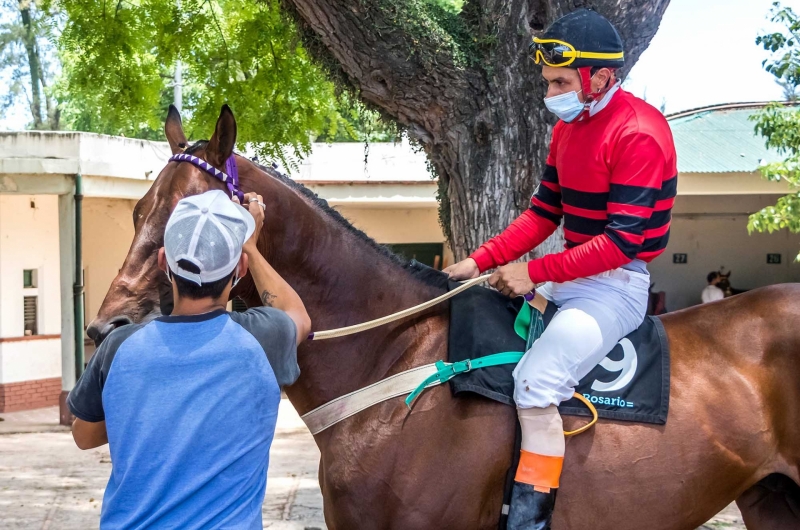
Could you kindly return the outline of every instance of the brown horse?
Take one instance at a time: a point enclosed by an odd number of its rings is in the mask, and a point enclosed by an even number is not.
[[[671,406],[667,425],[659,426],[602,421],[593,429],[568,441],[565,467],[554,524],[556,530],[615,529],[695,529],[736,498],[750,530],[800,528],[800,286],[783,284],[662,317],[672,350]],[[502,502],[502,486],[512,453],[515,409],[477,397],[454,399],[446,385],[425,392],[409,415],[400,397],[375,406],[315,436],[321,454],[319,477],[329,529],[496,529]],[[312,193],[270,170],[237,156],[242,189],[263,194],[268,210],[258,249],[302,296],[317,330],[356,324],[415,305],[443,292],[441,273],[420,274],[358,231]],[[301,379],[285,391],[300,414],[332,399],[412,367],[436,361],[447,355],[448,305],[444,304],[412,318],[353,336],[300,346]],[[98,341],[123,322],[148,320],[159,313],[159,293],[165,291],[166,277],[157,270],[156,256],[170,211],[181,197],[224,186],[194,166],[172,162],[167,165],[134,210],[135,234],[130,251],[88,333]],[[196,144],[188,150],[221,168],[232,150],[235,136],[234,116],[225,106],[210,141]],[[165,131],[175,153],[187,145],[177,113],[169,114]],[[260,304],[252,284],[245,278],[235,292],[250,305]],[[568,429],[582,420],[565,418]]]

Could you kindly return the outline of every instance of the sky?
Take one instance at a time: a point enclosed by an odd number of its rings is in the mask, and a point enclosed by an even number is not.
[[[713,104],[782,99],[782,89],[774,82],[775,77],[763,70],[762,61],[770,55],[754,42],[758,34],[776,29],[768,17],[773,0],[671,0],[659,28],[650,45],[629,73],[625,88],[659,108],[665,100],[667,114]],[[784,0],[783,5],[800,12],[800,0]]]
[[[782,91],[772,75],[763,70],[762,62],[769,54],[755,44],[755,37],[766,30],[775,30],[767,17],[774,0],[671,0],[657,32],[650,45],[630,72],[624,88],[658,107],[665,103],[665,111],[669,113],[713,104],[781,99]],[[17,105],[0,116],[0,130],[20,130],[28,118],[24,105]],[[783,5],[791,7],[800,13],[800,0],[784,0]],[[8,82],[0,75],[0,83]]]

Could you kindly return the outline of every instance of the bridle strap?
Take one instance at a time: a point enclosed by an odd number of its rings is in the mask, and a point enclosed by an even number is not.
[[[244,202],[244,195],[239,186],[238,168],[233,154],[226,160],[226,172],[221,171],[206,161],[198,157],[184,153],[178,153],[169,158],[168,162],[187,162],[195,166],[215,178],[225,183],[232,197],[234,194],[239,198],[240,202]]]
[[[227,184],[232,194],[236,193],[241,203],[243,204],[243,194],[239,188],[239,183],[238,170],[234,155],[232,153],[226,162],[226,170],[230,180]]]

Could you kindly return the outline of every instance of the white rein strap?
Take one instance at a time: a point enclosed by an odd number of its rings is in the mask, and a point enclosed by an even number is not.
[[[313,332],[309,335],[308,340],[320,340],[340,337],[365,331],[386,324],[399,320],[422,311],[450,298],[471,287],[480,283],[487,281],[491,275],[485,275],[467,281],[455,289],[431,300],[399,312],[367,322],[347,327],[324,331],[317,332]]]
[[[328,402],[305,414],[301,417],[313,436],[333,425],[374,405],[392,398],[409,394],[420,386],[428,378],[436,374],[439,370],[435,363],[431,363],[404,371]],[[471,287],[489,279],[489,274],[467,281],[455,289],[429,301],[391,315],[357,325],[310,334],[309,339],[320,340],[349,335],[377,327],[381,325],[396,321],[422,311],[450,298]],[[438,385],[439,380],[428,385],[428,387]]]

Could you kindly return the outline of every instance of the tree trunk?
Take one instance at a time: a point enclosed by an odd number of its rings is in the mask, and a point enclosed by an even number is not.
[[[559,16],[579,7],[592,7],[612,21],[626,44],[626,64],[632,65],[649,43],[670,0],[467,0],[460,14],[448,12],[440,0],[285,0],[289,9],[295,13],[304,31],[304,41],[313,54],[358,91],[364,100],[396,119],[425,149],[439,179],[440,218],[457,260],[462,258],[507,226],[529,203],[529,198],[542,172],[554,119],[543,105],[545,86],[539,79],[541,70],[528,58],[527,47],[533,32],[542,30]],[[539,250],[553,251],[561,245],[552,241]]]
[[[32,22],[30,7],[30,1],[19,1],[19,7],[24,31],[23,40],[28,59],[28,63],[31,82],[31,112],[35,129],[40,129],[43,123],[42,110],[40,76],[41,69],[36,42],[36,37]]]
[[[47,77],[42,64],[41,59],[39,62],[39,77],[45,102],[46,121],[45,128],[49,130],[58,130],[60,122],[60,110],[57,103],[48,91]]]

